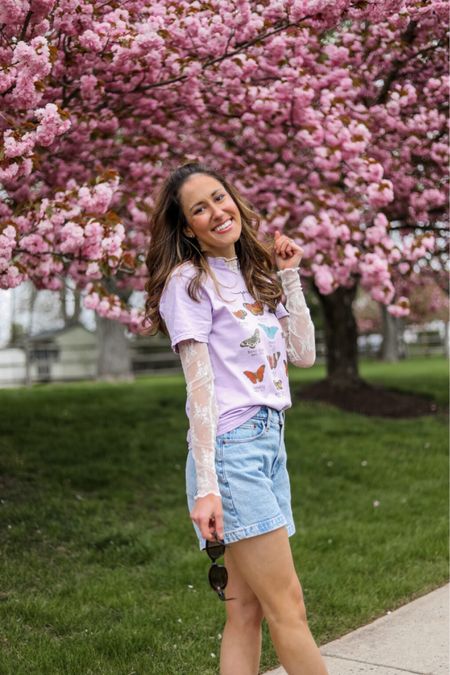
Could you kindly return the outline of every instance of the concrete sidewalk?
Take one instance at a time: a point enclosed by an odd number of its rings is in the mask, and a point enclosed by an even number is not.
[[[449,583],[405,605],[346,635],[320,647],[320,652],[324,657],[330,675],[403,675],[407,674],[422,675],[450,675],[449,648]],[[264,674],[267,675],[286,675],[286,671],[281,667]]]

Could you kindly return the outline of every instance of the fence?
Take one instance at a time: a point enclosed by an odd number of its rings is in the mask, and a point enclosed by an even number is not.
[[[53,349],[48,347],[31,350],[28,366],[28,376],[25,350],[16,348],[0,350],[0,386],[13,386],[31,382],[70,381],[84,379],[96,379],[97,346],[94,341],[91,345],[86,344],[82,345],[72,344]],[[159,335],[151,338],[133,338],[130,342],[130,351],[132,370],[135,375],[173,374],[182,372],[180,359],[171,349],[169,339]],[[411,334],[406,334],[401,342],[400,358],[437,355],[448,356],[445,337],[437,331],[422,331]],[[360,336],[358,340],[358,350],[361,357],[379,359],[382,340],[382,335],[373,334],[368,336]],[[321,364],[325,362],[325,344],[323,332],[316,330],[316,363]]]
[[[143,374],[165,371],[170,372],[181,370],[181,364],[178,356],[170,350],[170,342],[164,341],[157,348],[149,342],[136,343],[132,349],[133,372]],[[401,359],[413,356],[446,355],[445,344],[441,336],[434,333],[429,339],[422,338],[416,343],[402,343],[400,350]],[[360,336],[358,340],[358,352],[360,357],[379,359],[382,342],[382,335],[374,334],[367,336]],[[325,363],[326,349],[324,335],[322,331],[316,331],[316,363]]]

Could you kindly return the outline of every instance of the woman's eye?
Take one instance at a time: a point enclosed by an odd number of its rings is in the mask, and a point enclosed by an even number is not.
[[[225,194],[224,193],[220,193],[222,194],[216,195],[216,201],[218,200],[222,200],[225,196]],[[198,214],[201,210],[204,207],[200,207],[194,211],[194,215]]]

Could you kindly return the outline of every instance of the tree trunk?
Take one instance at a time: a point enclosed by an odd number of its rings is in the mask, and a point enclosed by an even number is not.
[[[97,378],[101,380],[132,380],[133,376],[132,372],[128,341],[125,335],[125,326],[116,321],[97,316],[98,357],[97,366]]]
[[[32,283],[30,286],[29,304],[28,325],[25,331],[25,382],[27,386],[32,386],[31,362],[32,364],[31,357],[32,346],[30,342],[30,338],[33,333],[33,323],[38,290]]]
[[[24,337],[23,348],[24,346],[25,360],[25,382],[26,386],[32,386],[31,367],[31,348],[30,344],[29,335],[26,334]]]
[[[65,327],[80,323],[81,305],[81,290],[69,288],[64,284],[59,291],[60,298],[61,316]],[[68,305],[73,304],[72,312],[70,315],[68,309]]]
[[[331,384],[341,387],[352,386],[361,382],[358,370],[358,359],[357,326],[351,305],[356,297],[357,285],[350,289],[341,287],[329,295],[321,295],[315,286],[323,310],[325,327],[327,381]]]
[[[448,359],[450,354],[449,335],[449,324],[446,320],[445,322],[444,335],[444,354]]]
[[[75,323],[80,323],[81,307],[81,291],[78,289],[74,289],[73,293],[74,295],[74,308],[73,312],[72,321]]]
[[[398,318],[391,315],[387,310],[386,305],[381,304],[382,319],[383,327],[383,341],[381,347],[381,360],[388,362],[399,362],[399,330],[398,332],[399,325]]]
[[[65,326],[67,326],[68,322],[68,317],[66,299],[66,286],[63,282],[63,284],[59,290],[61,317]]]

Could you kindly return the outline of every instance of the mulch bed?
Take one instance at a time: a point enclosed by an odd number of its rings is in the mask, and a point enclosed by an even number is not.
[[[377,416],[391,418],[408,418],[449,412],[437,404],[433,399],[418,395],[372,385],[362,380],[349,386],[344,387],[331,383],[327,380],[323,380],[292,391],[292,398],[296,400],[322,401],[336,406],[344,410],[368,416]]]

